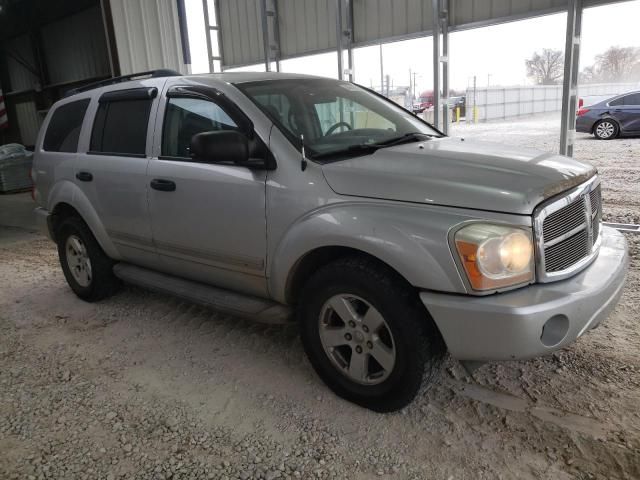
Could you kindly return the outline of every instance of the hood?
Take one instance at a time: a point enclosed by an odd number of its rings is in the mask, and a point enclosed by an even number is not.
[[[571,158],[530,149],[449,137],[405,144],[378,150],[372,154],[323,165],[323,173],[331,188],[338,194],[420,203],[432,204],[519,214],[531,214],[536,206],[544,200],[582,183],[597,173],[595,168]]]

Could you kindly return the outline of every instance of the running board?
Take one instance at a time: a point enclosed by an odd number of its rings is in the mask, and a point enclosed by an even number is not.
[[[161,293],[170,294],[188,301],[258,322],[272,324],[283,324],[291,321],[292,311],[290,307],[268,300],[245,295],[162,273],[125,263],[118,263],[113,268],[114,274],[124,282],[134,284],[141,287]]]
[[[603,225],[614,228],[620,231],[627,232],[640,233],[640,225],[636,224],[627,224],[617,223],[603,222]]]

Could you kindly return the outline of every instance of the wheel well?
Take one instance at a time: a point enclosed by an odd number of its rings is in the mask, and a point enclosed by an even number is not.
[[[288,304],[296,304],[304,286],[310,277],[321,267],[335,260],[349,256],[357,256],[367,258],[380,265],[399,281],[412,288],[411,284],[396,270],[385,262],[370,254],[360,250],[348,247],[338,246],[327,246],[318,248],[309,252],[303,257],[297,261],[293,268],[293,272],[289,276],[286,287],[286,300]]]
[[[59,227],[64,220],[70,217],[74,216],[83,219],[79,213],[75,208],[70,205],[66,203],[58,203],[54,208],[51,213],[50,228],[53,240],[56,241],[56,235]]]

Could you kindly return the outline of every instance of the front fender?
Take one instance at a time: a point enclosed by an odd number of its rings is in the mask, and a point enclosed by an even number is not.
[[[478,217],[469,211],[444,207],[422,206],[392,202],[343,202],[325,206],[313,211],[293,224],[283,236],[275,252],[271,266],[269,282],[271,295],[278,301],[285,302],[288,281],[297,263],[307,254],[318,248],[338,246],[356,249],[376,257],[393,268],[414,286],[423,289],[447,292],[465,293],[466,289],[457,269],[447,240],[449,230],[457,224]]]
[[[111,258],[117,260],[121,258],[119,253],[112,241],[110,239],[97,213],[86,196],[79,187],[69,180],[60,180],[50,190],[47,202],[47,207],[50,212],[53,212],[56,206],[62,203],[66,203],[75,209],[89,227],[98,242],[105,253]]]

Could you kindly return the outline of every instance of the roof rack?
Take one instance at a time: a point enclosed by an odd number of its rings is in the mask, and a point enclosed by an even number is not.
[[[183,75],[180,73],[170,69],[158,69],[115,77],[110,78],[69,90],[66,92],[65,97],[70,96],[104,86],[116,84],[132,80],[143,77],[150,78],[156,78]]]

